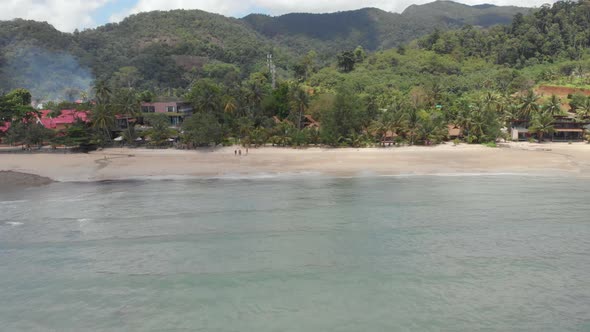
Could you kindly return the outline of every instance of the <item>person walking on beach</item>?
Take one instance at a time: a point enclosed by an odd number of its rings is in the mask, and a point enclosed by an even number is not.
[[[242,152],[240,148],[238,151],[239,156],[243,155],[242,154]]]
[[[237,150],[234,150],[234,155],[237,156]]]
[[[246,149],[246,155],[248,155],[249,150],[247,146]]]

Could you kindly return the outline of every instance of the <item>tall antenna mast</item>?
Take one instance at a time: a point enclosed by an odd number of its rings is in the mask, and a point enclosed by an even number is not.
[[[274,64],[272,57],[272,53],[268,53],[267,56],[267,64],[269,72],[271,76],[272,84],[272,89],[275,90],[276,88],[276,67]]]

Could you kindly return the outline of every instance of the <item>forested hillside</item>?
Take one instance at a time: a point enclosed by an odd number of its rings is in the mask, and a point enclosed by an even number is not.
[[[339,52],[361,46],[368,51],[390,48],[410,41],[431,32],[436,28],[443,30],[468,24],[485,26],[510,20],[506,12],[528,12],[528,9],[505,7],[473,7],[450,2],[436,2],[431,4],[410,7],[405,14],[388,13],[377,9],[367,9],[329,14],[292,14],[276,17],[251,15],[239,20],[197,10],[159,11],[132,15],[121,22],[70,34],[58,31],[48,24],[22,20],[0,22],[0,90],[7,90],[18,87],[25,87],[31,90],[37,99],[76,98],[83,92],[88,93],[92,79],[108,80],[115,86],[152,90],[158,93],[182,93],[175,90],[188,88],[196,79],[210,76],[228,75],[238,80],[266,67],[266,54],[272,53],[279,77],[288,79],[299,64],[299,57],[313,50],[318,64],[322,66],[331,63]]]
[[[491,5],[483,6],[470,6],[449,1],[437,1],[427,4],[410,6],[401,14],[387,12],[376,8],[371,8],[327,14],[291,14],[275,17],[271,17],[264,15],[250,15],[244,18],[254,29],[278,43],[284,45],[288,45],[301,55],[313,49],[320,54],[330,56],[341,50],[361,46],[365,49],[371,51],[389,48],[403,44],[432,31],[437,28],[442,29],[456,28],[466,25],[488,27],[493,25],[510,23],[513,16],[517,13],[526,14],[531,9],[508,6],[500,7]]]
[[[320,53],[312,51],[300,55],[250,30],[240,30],[246,23],[231,19],[213,33],[195,35],[187,33],[178,41],[159,32],[181,30],[139,29],[149,23],[137,23],[143,19],[152,22],[179,14],[158,12],[134,16],[120,24],[70,35],[52,33],[38,42],[53,45],[48,38],[62,43],[84,63],[90,64],[99,56],[111,56],[100,62],[115,64],[116,71],[109,76],[107,68],[93,84],[92,126],[86,128],[88,140],[108,145],[118,116],[128,119],[141,118],[139,102],[174,95],[191,103],[194,111],[183,124],[182,132],[170,133],[166,128],[167,115],[152,120],[161,132],[142,135],[161,138],[164,143],[173,135],[189,146],[208,146],[213,143],[267,144],[301,146],[320,144],[332,146],[364,146],[378,144],[434,144],[449,139],[449,126],[455,129],[456,137],[470,143],[494,144],[498,138],[508,138],[506,129],[517,123],[540,140],[556,132],[555,120],[568,121],[567,126],[559,132],[561,140],[582,139],[583,128],[590,120],[590,0],[577,2],[560,1],[525,15],[517,14],[510,24],[488,28],[468,26],[453,30],[438,30],[398,47],[375,51],[358,46],[341,50],[335,56],[322,58]],[[8,122],[28,113],[25,108],[30,96],[24,90],[16,90],[0,99],[0,109]],[[179,61],[183,49],[200,46],[210,45],[195,52],[203,63],[188,66]],[[272,48],[278,68],[276,77],[265,64],[266,54]],[[128,142],[133,142],[140,133],[129,123],[123,132]],[[104,35],[117,36],[129,44],[124,53]],[[16,133],[6,132],[12,141],[26,137],[26,126],[19,126]],[[199,19],[193,24],[213,29],[218,20],[204,23]],[[240,34],[226,43],[216,38],[223,34]],[[204,15],[208,18],[226,19],[191,10],[182,15]],[[83,46],[83,42],[96,41],[93,47]],[[28,25],[15,22],[18,30]],[[39,23],[23,22],[39,28]],[[53,51],[61,52],[59,48],[48,46]],[[87,49],[94,49],[97,54],[91,55]],[[106,50],[98,47],[106,43]]]

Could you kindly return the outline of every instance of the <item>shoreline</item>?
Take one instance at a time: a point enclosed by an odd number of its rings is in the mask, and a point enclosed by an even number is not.
[[[192,150],[124,148],[111,148],[86,154],[20,153],[0,156],[0,171],[9,171],[29,174],[63,182],[87,182],[133,180],[231,179],[245,179],[308,176],[356,177],[369,176],[422,176],[537,175],[590,177],[590,145],[583,143],[566,144],[558,143],[533,144],[529,143],[506,143],[498,148],[463,144],[456,146],[449,144],[433,146],[416,146],[373,148],[325,148],[313,147],[301,149],[273,147],[250,148],[248,155],[235,156],[233,152],[241,147],[226,147],[213,150]]]

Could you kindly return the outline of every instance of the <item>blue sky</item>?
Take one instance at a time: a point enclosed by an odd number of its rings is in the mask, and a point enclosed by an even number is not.
[[[241,17],[252,12],[278,15],[293,12],[332,12],[342,10],[349,10],[367,7],[374,7],[393,12],[401,12],[408,6],[412,4],[424,4],[432,0],[318,0],[170,0],[0,0],[0,20],[7,20],[17,18],[31,19],[49,22],[61,31],[72,31],[76,29],[92,28],[110,22],[117,22],[131,14],[154,10],[187,9],[198,9],[235,17]],[[493,3],[499,5],[514,5],[536,7],[548,2],[552,2],[556,0],[521,0],[517,2],[513,0],[458,0],[458,2],[469,4]]]

